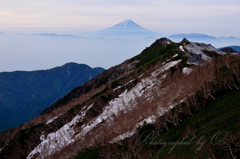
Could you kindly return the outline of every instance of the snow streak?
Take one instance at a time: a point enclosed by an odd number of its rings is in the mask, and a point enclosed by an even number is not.
[[[113,115],[117,115],[121,112],[125,113],[137,106],[136,98],[143,97],[147,100],[152,101],[153,96],[150,91],[146,91],[153,89],[153,87],[160,84],[161,82],[168,75],[164,72],[167,71],[172,67],[178,64],[181,60],[169,62],[157,70],[151,73],[151,76],[144,78],[136,85],[130,90],[126,90],[122,93],[116,98],[110,101],[106,107],[104,107],[102,114],[101,114],[87,124],[82,125],[81,129],[82,129],[79,133],[74,130],[76,124],[80,122],[85,116],[87,110],[91,108],[94,104],[90,105],[87,109],[83,110],[77,115],[72,119],[72,121],[65,125],[57,131],[53,133],[48,134],[46,138],[42,134],[40,138],[42,142],[28,155],[27,159],[31,159],[35,154],[40,153],[40,157],[39,155],[38,158],[43,158],[47,156],[55,153],[65,147],[71,143],[73,143],[76,139],[80,139],[84,140],[85,135],[92,130],[99,124],[104,121],[107,121],[108,124],[113,124],[114,122]],[[115,140],[122,139],[129,136],[133,135],[138,126],[142,126],[145,120],[148,124],[149,123],[155,122],[156,116],[150,116],[141,122],[136,124],[134,129],[116,138]],[[49,123],[58,117],[56,117],[46,122]],[[162,75],[160,79],[156,79],[158,75]],[[161,93],[159,91],[158,97]],[[127,84],[133,81],[129,81]],[[161,115],[161,113],[158,114]]]
[[[61,128],[55,132],[53,133],[48,134],[48,135],[45,139],[44,137],[46,136],[42,135],[41,134],[40,139],[42,142],[28,155],[27,159],[32,159],[35,154],[40,153],[40,157],[39,155],[38,158],[45,158],[45,156],[50,155],[60,150],[74,141],[73,137],[75,133],[74,126],[81,121],[84,117],[88,109],[89,109],[95,104],[91,104],[87,109],[82,111],[72,119],[72,121],[66,124]]]

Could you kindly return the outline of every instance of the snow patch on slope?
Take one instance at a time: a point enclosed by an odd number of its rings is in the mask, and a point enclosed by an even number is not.
[[[173,66],[177,64],[182,60],[180,58],[180,60],[167,63],[167,64],[151,74],[151,76],[144,79],[130,90],[131,91],[125,90],[121,95],[120,93],[119,97],[114,99],[109,102],[108,106],[105,107],[102,114],[101,114],[90,124],[85,126],[82,131],[76,136],[79,137],[84,137],[85,134],[90,131],[100,123],[108,119],[109,123],[113,122],[113,118],[110,116],[117,115],[122,111],[125,113],[135,107],[137,103],[133,100],[139,97],[143,96],[144,92],[145,92],[146,88],[148,89],[152,88],[155,84],[159,84],[162,82],[158,80],[157,81],[156,76],[168,70]],[[151,100],[151,98],[147,98],[152,96],[148,94],[145,94],[144,98],[147,100]],[[160,80],[162,80],[167,76],[165,75],[164,74]]]
[[[121,140],[125,140],[123,139],[130,137],[134,135],[138,127],[142,126],[145,124],[143,123],[150,124],[151,124],[155,122],[156,120],[156,116],[152,115],[154,116],[151,116],[136,124],[133,129],[127,132],[116,137],[109,142],[112,143],[112,144]]]
[[[80,122],[84,117],[88,109],[90,109],[94,104],[90,105],[86,110],[82,110],[79,114],[74,117],[72,121],[65,125],[57,131],[53,133],[48,134],[46,138],[42,134],[41,138],[42,142],[28,155],[27,159],[32,159],[35,154],[40,153],[40,156],[37,158],[44,158],[48,155],[54,154],[56,152],[60,150],[76,140],[80,138],[83,140],[85,135],[99,124],[106,120],[108,124],[114,123],[113,115],[117,115],[121,112],[125,113],[130,110],[137,105],[135,99],[139,97],[143,97],[147,100],[151,101],[153,97],[153,94],[149,94],[146,90],[152,89],[155,85],[159,85],[164,78],[166,78],[166,74],[165,71],[168,71],[172,67],[178,64],[182,59],[170,62],[166,64],[157,70],[151,73],[151,76],[143,79],[136,85],[130,90],[126,90],[116,98],[110,101],[106,107],[105,106],[102,113],[97,117],[88,123],[81,126],[82,129],[80,133],[79,133],[74,130],[76,124]],[[154,121],[155,117],[150,117],[145,120],[150,123]],[[161,74],[161,78],[157,80],[157,76]],[[160,116],[162,112],[160,108],[159,114]],[[157,94],[159,95],[162,93],[160,92]],[[137,124],[143,124],[142,122]],[[128,135],[131,135],[131,131]]]
[[[183,46],[179,46],[179,49],[184,52],[185,50],[184,51]]]
[[[136,131],[139,127],[144,125],[144,123],[149,124],[155,123],[157,118],[155,115],[153,115],[149,117],[136,124],[133,129],[122,134],[116,137],[109,142],[112,143],[112,144],[119,141],[124,140],[126,138],[133,136],[136,132]],[[172,109],[173,108],[179,104],[183,102],[188,98],[186,97],[180,101],[176,103],[170,104],[169,108],[167,109],[160,109],[162,110],[158,112],[158,117],[162,116],[164,113],[168,111],[168,109]],[[191,93],[188,97],[191,95],[192,95]]]
[[[74,142],[74,139],[71,137],[73,137],[75,133],[74,126],[78,123],[83,119],[85,115],[87,110],[91,108],[94,104],[91,104],[87,109],[80,112],[80,116],[79,114],[74,117],[71,122],[70,122],[66,124],[61,128],[60,129],[53,133],[48,134],[46,138],[44,137],[46,136],[42,135],[41,134],[40,139],[42,142],[28,155],[27,159],[32,159],[35,154],[40,153],[40,156],[37,158],[44,158],[48,155],[50,155],[54,153],[73,142]]]
[[[178,54],[176,54],[171,58],[174,58],[178,56]]]
[[[187,75],[191,73],[192,71],[192,69],[187,67],[184,67],[182,71],[183,73]]]
[[[46,123],[47,124],[51,123],[53,121],[59,117],[57,116],[56,116],[53,118],[48,120]]]

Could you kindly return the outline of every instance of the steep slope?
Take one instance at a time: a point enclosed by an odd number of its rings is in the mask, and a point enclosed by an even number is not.
[[[152,31],[150,31],[142,27],[133,21],[129,19],[126,20],[117,24],[112,27],[99,31],[94,32],[94,34],[96,34],[100,36],[147,36],[154,35],[158,35],[160,34]]]
[[[135,135],[137,131],[145,122],[150,123],[156,123],[158,118],[168,113],[180,103],[188,102],[188,97],[192,97],[196,91],[203,91],[206,99],[211,96],[212,90],[208,83],[220,78],[214,78],[215,66],[210,63],[216,64],[212,57],[218,57],[221,59],[225,53],[218,50],[212,46],[200,43],[175,43],[166,38],[162,38],[157,40],[149,47],[142,51],[142,53],[126,61],[121,64],[103,72],[85,84],[76,88],[64,97],[60,99],[31,122],[6,133],[1,136],[1,145],[3,149],[1,153],[1,157],[5,157],[12,158],[17,155],[20,158],[73,158],[77,154],[87,149],[92,149],[97,145],[108,145],[111,147],[113,143],[120,141]],[[188,107],[186,107],[182,110],[189,112]],[[21,143],[31,143],[31,146]],[[12,140],[9,136],[13,137]]]
[[[156,135],[154,139],[151,136],[147,141],[159,141],[161,137],[163,143],[167,141],[175,142],[176,144],[176,146],[172,145],[167,145],[162,149],[160,149],[164,146],[160,144],[155,146],[152,145],[151,148],[156,152],[160,153],[155,155],[164,158],[217,158],[222,159],[238,157],[240,156],[239,149],[239,143],[240,139],[238,122],[240,121],[240,112],[239,108],[240,102],[240,90],[229,91],[231,90],[218,92],[218,94],[214,94],[215,99],[210,99],[202,110],[196,112],[192,115],[187,116],[178,126],[173,127],[168,131],[162,132],[160,136]],[[182,144],[179,141],[184,140]],[[180,143],[176,143],[178,140]],[[155,133],[154,129],[152,129]]]
[[[229,91],[231,90],[226,90],[214,94],[215,99],[209,99],[205,106],[198,111],[194,110],[191,110],[192,115],[187,115],[182,111],[180,115],[181,120],[178,125],[173,125],[170,119],[166,123],[168,129],[167,129],[160,125],[156,124],[148,124],[146,123],[140,128],[135,136],[116,143],[109,148],[108,146],[99,146],[94,149],[86,150],[74,158],[77,159],[90,159],[94,158],[96,159],[104,157],[114,158],[117,156],[120,158],[124,158],[124,154],[128,154],[129,158],[133,158],[134,154],[140,158],[159,158],[167,159],[170,158],[176,159],[195,158],[216,158],[220,159],[233,158],[237,158],[240,156],[239,149],[240,137],[239,133],[240,109],[239,111],[240,99],[240,90]],[[159,118],[158,121],[163,121],[165,118]],[[140,139],[139,143],[136,142]],[[161,131],[157,130],[161,128]]]
[[[0,130],[15,127],[26,122],[40,114],[45,108],[70,91],[77,86],[82,84],[86,82],[94,77],[98,74],[104,70],[101,68],[92,68],[86,65],[82,64],[68,63],[62,66],[47,70],[33,71],[26,71],[4,72],[0,73]]]

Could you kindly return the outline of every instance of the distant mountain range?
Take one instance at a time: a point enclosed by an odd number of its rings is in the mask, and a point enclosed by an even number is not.
[[[104,69],[100,67],[96,68],[92,68],[85,64],[69,63],[65,64],[65,65],[46,70],[32,71],[26,71],[4,72],[0,73],[0,130],[15,127],[25,122],[26,122],[40,114],[44,109],[53,103],[58,99],[70,91],[74,88],[86,82],[94,77],[103,71]]]
[[[33,34],[31,35],[42,36],[57,36],[70,37],[77,37],[71,34],[63,34],[59,35],[61,34],[51,33],[43,33],[39,34]]]
[[[92,32],[91,35],[102,36],[139,36],[137,35],[144,36],[148,39],[155,39],[161,34],[156,32],[150,31],[142,27],[133,21],[128,19],[115,25],[114,26],[103,30]],[[190,40],[238,40],[240,39],[232,36],[228,37],[223,37],[223,36],[219,38],[205,34],[197,33],[190,33],[188,34],[182,33],[178,34],[174,34],[167,37],[170,39],[175,40],[181,40],[184,38],[186,38]],[[39,34],[33,34],[31,35],[42,36],[49,36],[68,37],[82,37],[80,36],[75,36],[71,34],[65,34],[47,33],[43,33]],[[105,37],[98,37],[98,39],[102,38],[103,39]]]
[[[185,38],[189,39],[189,40],[198,38],[199,40],[199,38],[203,39],[207,38],[208,39],[218,39],[215,37],[204,34],[193,33],[187,34],[182,33],[180,34],[174,34],[168,37],[168,38],[172,39],[173,38],[181,38],[179,39]]]
[[[97,36],[97,39],[104,39],[105,36],[144,36],[146,40],[147,39],[156,39],[162,34],[151,31],[150,31],[142,27],[133,21],[128,19],[109,28],[102,30],[93,32],[86,35]],[[186,33],[182,33],[178,34],[174,34],[167,37],[174,41],[179,41],[185,38],[189,39],[191,41],[202,41],[206,40],[217,41],[224,41],[228,40],[229,41],[233,41],[240,40],[240,39],[232,36],[228,37],[221,37],[219,38],[205,34],[196,33],[184,34]],[[78,37],[83,38],[85,37],[79,36],[75,36],[71,34],[66,34],[46,33],[42,33],[40,34],[34,34],[32,35],[40,36],[69,37]]]
[[[140,36],[138,35],[143,36],[160,35],[160,33],[157,33],[146,29],[141,26],[133,21],[129,19],[128,19],[115,25],[109,28],[99,31],[94,32],[92,33],[97,35],[104,36]]]
[[[229,37],[221,37],[218,39],[224,39],[222,40],[227,39],[233,39],[233,40],[238,38],[231,36]]]
[[[111,27],[104,29],[105,30],[95,31],[90,33],[86,33],[83,35],[87,37],[89,36],[93,36],[98,39],[104,39],[105,36],[121,36],[119,37],[128,36],[144,36],[146,40],[147,39],[157,39],[160,35],[161,37],[162,33],[159,33],[148,30],[138,24],[132,20],[131,19],[127,19]],[[168,38],[172,40],[178,41],[184,38],[186,38],[190,40],[191,41],[217,40],[224,40],[222,41],[228,40],[232,40],[232,41],[236,40],[240,40],[240,39],[232,36],[228,37],[224,37],[222,36],[218,38],[216,37],[205,34],[197,33],[191,33],[187,34],[185,33],[182,33],[178,34],[174,34],[167,37]],[[74,37],[85,38],[82,36],[77,36],[70,34],[65,34],[47,33],[42,33],[38,34],[33,34],[31,35],[40,36],[59,37]],[[4,33],[2,32],[0,32],[0,33]]]
[[[195,39],[202,40],[236,40],[237,38],[230,36],[232,37],[223,37],[217,38],[213,36],[210,36],[206,34],[192,33],[188,34],[182,33],[180,34],[174,34],[170,36],[168,36],[168,38],[173,39],[181,39],[186,38],[190,40],[197,40]]]

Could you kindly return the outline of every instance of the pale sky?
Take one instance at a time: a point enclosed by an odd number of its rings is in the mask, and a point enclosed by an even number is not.
[[[110,27],[126,19],[131,19],[147,29],[161,33],[169,34],[184,33],[205,33],[214,36],[231,36],[240,37],[240,31],[239,33],[240,23],[239,19],[240,15],[240,0],[163,0],[83,0],[0,0],[0,31],[11,28],[29,28],[43,27],[47,28],[52,27],[72,27],[84,30],[85,31],[93,31]]]
[[[0,72],[4,71],[25,70],[34,70],[47,69],[62,65],[68,62],[84,63],[92,67],[103,67],[107,69],[124,61],[140,53],[144,49],[152,44],[158,37],[151,39],[142,38],[130,39],[111,38],[99,39],[93,37],[77,38],[49,37],[33,36],[24,34],[33,34],[48,33],[82,35],[86,32],[98,31],[112,26],[126,19],[131,19],[143,27],[155,32],[162,33],[161,36],[167,36],[180,33],[199,33],[206,34],[217,37],[223,36],[227,37],[232,36],[240,38],[240,0],[140,0],[0,0]],[[239,42],[226,41],[221,43],[216,42],[212,43],[215,47],[222,47],[232,45],[240,45]]]

